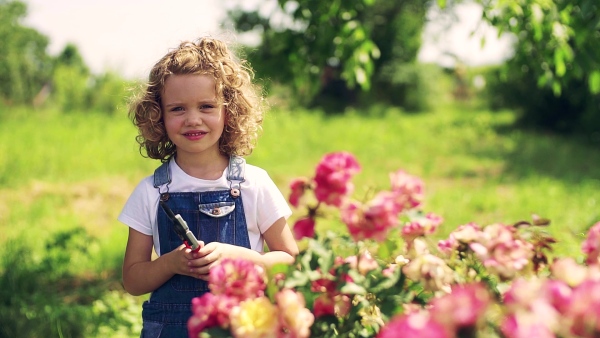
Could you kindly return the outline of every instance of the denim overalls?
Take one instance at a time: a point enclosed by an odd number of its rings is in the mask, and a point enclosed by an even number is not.
[[[248,232],[240,190],[240,186],[244,179],[245,159],[238,157],[230,157],[227,179],[230,185],[230,189],[226,190],[199,192],[168,192],[168,186],[171,181],[169,166],[169,162],[163,164],[154,172],[154,187],[158,189],[162,200],[166,202],[175,214],[180,214],[196,237],[206,244],[212,242],[221,242],[250,248]],[[187,322],[191,315],[191,300],[209,291],[207,282],[193,277],[181,275],[175,275],[152,293],[148,301],[144,302],[142,311],[143,323],[141,338],[188,338]],[[182,244],[181,240],[173,229],[173,225],[163,209],[159,207],[157,215],[160,247],[161,254],[170,252]]]

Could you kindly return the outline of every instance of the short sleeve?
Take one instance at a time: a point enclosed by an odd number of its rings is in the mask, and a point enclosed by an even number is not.
[[[152,227],[153,219],[152,221],[153,214],[151,210],[154,202],[153,197],[156,193],[150,183],[148,177],[139,183],[131,194],[117,219],[131,228],[140,232],[146,235],[153,235]]]
[[[276,221],[282,217],[286,219],[289,218],[292,212],[285,198],[279,189],[270,177],[266,171],[262,170],[257,183],[258,191],[257,198],[258,208],[257,221],[260,232],[263,233],[267,231]]]

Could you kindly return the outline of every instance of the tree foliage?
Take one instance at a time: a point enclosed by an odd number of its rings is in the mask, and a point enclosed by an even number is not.
[[[522,122],[538,127],[567,132],[585,132],[592,133],[600,131],[600,115],[597,110],[600,105],[600,25],[600,3],[596,0],[476,0],[484,6],[483,18],[498,29],[500,33],[507,32],[512,33],[516,38],[514,57],[505,64],[499,76],[500,85],[494,88],[496,97],[505,103],[523,110]]]
[[[267,13],[258,9],[249,11],[237,7],[229,12],[229,19],[239,32],[259,32],[261,40],[260,45],[249,52],[249,59],[260,74],[273,80],[292,85],[298,98],[305,103],[311,102],[319,95],[327,92],[344,100],[352,100],[352,89],[358,88],[368,91],[379,82],[389,82],[389,78],[379,76],[385,67],[393,63],[405,63],[414,61],[421,43],[420,35],[430,1],[416,0],[397,1],[387,0],[334,0],[330,1],[308,0],[278,0],[274,10]]]
[[[600,3],[596,0],[555,0],[478,0],[484,7],[483,18],[499,29],[499,33],[510,32],[518,39],[515,58],[525,71],[536,77],[539,87],[549,87],[558,96],[570,80],[583,80],[592,94],[600,94],[600,23]]]
[[[108,72],[98,75],[92,73],[75,44],[68,43],[56,57],[47,54],[48,38],[34,29],[25,26],[21,23],[27,12],[26,4],[18,0],[0,0],[0,80],[0,103],[9,104],[31,104],[37,106],[49,103],[64,111],[82,111],[95,110],[111,113],[125,104],[127,89],[131,84],[113,72]]]
[[[0,0],[0,79],[0,99],[8,103],[21,103],[30,102],[49,79],[52,67],[51,59],[46,52],[48,38],[34,29],[24,26],[21,22],[27,13],[27,6],[21,1]]]

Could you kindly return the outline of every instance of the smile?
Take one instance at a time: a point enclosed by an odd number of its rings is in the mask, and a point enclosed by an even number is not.
[[[195,131],[191,132],[183,133],[183,136],[189,140],[194,141],[202,139],[207,133],[207,132],[198,131]]]

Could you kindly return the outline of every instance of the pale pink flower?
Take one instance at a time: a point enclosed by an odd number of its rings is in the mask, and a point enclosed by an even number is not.
[[[342,294],[337,294],[334,298],[334,311],[337,317],[345,317],[349,313],[352,306],[352,302],[350,297],[348,295]]]
[[[420,338],[424,337],[431,338],[447,338],[452,337],[441,324],[438,323],[430,317],[428,313],[422,311],[403,315],[400,315],[391,319],[390,322],[385,325],[378,334],[376,338],[395,338],[399,337],[408,338]]]
[[[568,286],[574,287],[580,284],[588,278],[588,268],[579,264],[571,257],[566,257],[555,260],[551,265],[550,268],[551,273],[556,279],[565,282]]]
[[[437,245],[440,252],[447,256],[451,255],[455,250],[463,251],[469,248],[468,244],[472,243],[481,237],[481,228],[475,223],[466,223],[468,224],[461,225],[455,230],[450,233],[449,237],[445,240],[440,240]]]
[[[424,288],[431,291],[435,291],[442,290],[446,292],[450,291],[450,285],[454,280],[453,270],[449,268],[445,261],[438,257],[430,254],[425,254],[423,255],[417,256],[406,265],[404,266],[402,270],[408,278],[414,281],[422,283]]]
[[[514,227],[500,224],[494,224],[486,227],[479,233],[479,237],[476,242],[472,242],[469,246],[489,271],[504,279],[514,278],[517,272],[522,271],[531,261],[534,255],[534,248],[532,244],[515,238],[514,234],[516,230]]]
[[[369,272],[379,267],[379,265],[368,250],[364,250],[359,256],[350,256],[345,259],[344,262],[348,263],[352,269],[357,269],[361,275],[365,275]]]
[[[265,280],[266,276],[263,268],[247,260],[239,258],[235,259],[226,258],[221,261],[221,263],[211,268],[209,275],[209,287],[212,293],[216,295],[227,295],[242,300],[259,297],[263,295],[266,287]]]
[[[350,181],[353,176],[360,171],[360,166],[352,154],[345,152],[329,153],[323,157],[316,168],[316,173],[314,178],[315,186],[314,190],[315,196],[319,202],[339,207],[342,203],[346,196],[352,192],[353,186]]]
[[[554,305],[557,299],[554,296],[552,286],[548,287],[546,279],[533,278],[528,280],[521,278],[517,278],[512,283],[509,290],[504,295],[504,303],[508,312],[507,322],[505,323],[507,332],[516,337],[532,330],[543,332],[554,332],[561,327],[561,317],[559,312]]]
[[[387,268],[385,268],[382,272],[383,276],[388,278],[392,276],[398,268],[400,268],[404,266],[410,262],[410,260],[406,258],[402,255],[398,255],[394,260],[394,262],[389,264]]]
[[[588,232],[587,237],[582,244],[582,251],[587,255],[586,260],[586,264],[591,265],[595,264],[599,264],[600,248],[600,221],[591,227]]]
[[[443,221],[441,217],[432,213],[428,213],[425,217],[419,217],[412,220],[403,226],[402,231],[402,236],[407,242],[413,240],[417,237],[429,235],[434,233]]]
[[[571,324],[571,332],[580,337],[597,337],[598,332],[600,332],[600,281],[590,280],[586,280],[574,289],[569,306],[565,313]]]
[[[314,238],[315,234],[315,220],[310,217],[305,217],[296,221],[293,227],[294,236],[296,240],[300,240],[304,238]]]
[[[444,240],[439,240],[437,246],[439,251],[443,254],[447,256],[451,255],[458,246],[458,242],[451,235],[448,239]]]
[[[513,314],[512,314],[505,317],[500,326],[500,329],[505,337],[510,338],[553,338],[557,336],[544,324],[534,320],[529,319],[527,313],[519,317]]]
[[[459,330],[475,330],[479,322],[484,318],[486,310],[492,301],[492,297],[486,287],[479,283],[472,283],[470,284],[452,285],[450,293],[434,299],[431,303],[432,307],[430,311],[431,315],[437,322],[441,323],[452,332],[456,332]]]
[[[461,243],[468,244],[478,239],[482,230],[478,224],[472,222],[460,226],[455,230],[451,233],[451,237],[456,241]]]
[[[420,178],[407,174],[403,169],[390,174],[392,190],[396,198],[396,202],[400,210],[411,209],[420,205],[424,198],[424,184]]]
[[[309,180],[303,177],[301,178],[296,178],[291,181],[290,186],[290,192],[289,201],[292,206],[298,207],[301,198],[304,194],[306,189],[309,185]]]
[[[393,196],[390,192],[381,192],[365,206],[355,203],[350,203],[341,209],[341,217],[343,222],[347,225],[350,235],[357,241],[365,239],[374,239],[378,241],[384,241],[388,232],[398,224],[398,210],[394,201]]]
[[[265,297],[258,297],[243,301],[237,306],[232,309],[230,314],[231,324],[231,332],[235,338],[277,338],[281,330],[278,313],[278,308]]]
[[[309,337],[310,333],[310,328],[313,323],[315,318],[311,311],[306,308],[304,296],[302,294],[290,289],[284,289],[275,294],[276,302],[279,309],[281,323],[286,332],[286,335],[279,337],[294,338],[300,338]]]
[[[559,313],[564,314],[568,309],[572,300],[572,295],[573,291],[568,285],[561,281],[549,279],[546,282],[544,286],[546,297],[550,303]]]
[[[514,278],[518,272],[522,271],[530,263],[533,256],[533,247],[530,243],[519,240],[505,243],[500,243],[494,247],[492,251],[488,251],[488,255],[479,256],[485,267],[491,272],[496,274],[504,279]]]

